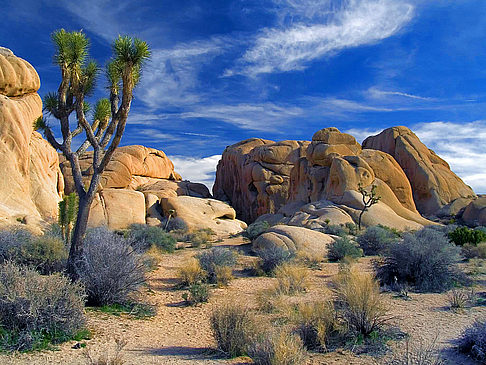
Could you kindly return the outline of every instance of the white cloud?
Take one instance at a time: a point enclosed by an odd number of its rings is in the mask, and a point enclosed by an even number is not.
[[[348,129],[344,131],[344,132],[353,136],[354,136],[359,143],[362,143],[364,139],[368,138],[367,137],[379,134],[383,129],[378,129],[370,128],[366,129],[352,128],[353,129]]]
[[[244,65],[235,72],[253,76],[263,73],[281,72],[305,69],[307,63],[347,48],[370,44],[374,43],[389,37],[396,33],[411,20],[414,7],[407,2],[395,0],[350,0],[345,2],[345,6],[337,10],[333,8],[333,1],[321,1],[317,3],[324,8],[319,13],[315,7],[310,9],[308,15],[312,18],[297,23],[291,22],[290,26],[264,29],[257,37],[254,46],[247,50],[240,61]],[[313,23],[315,14],[327,14],[329,10],[333,12],[333,17],[325,17],[326,21],[321,23]],[[288,9],[292,10],[299,9],[303,10],[314,2],[301,0],[298,5]],[[295,4],[293,0],[286,3]],[[234,69],[228,74],[235,73]],[[300,17],[304,15],[301,10]]]
[[[204,94],[199,88],[199,81],[198,77],[202,67],[223,51],[223,46],[225,43],[222,38],[211,38],[213,39],[202,41],[196,41],[185,44],[180,44],[173,48],[169,49],[156,49],[152,51],[152,55],[150,60],[145,67],[138,94],[140,98],[145,104],[151,108],[156,109],[161,107],[186,105],[196,103],[201,101]]]
[[[214,183],[217,164],[221,157],[221,155],[214,155],[203,158],[194,158],[182,156],[168,156],[174,164],[176,171],[184,178],[182,179],[205,184],[212,192],[212,187]]]

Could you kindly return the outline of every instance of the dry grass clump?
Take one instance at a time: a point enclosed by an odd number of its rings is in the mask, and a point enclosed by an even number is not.
[[[198,282],[204,281],[206,277],[206,273],[201,267],[198,259],[191,257],[187,261],[183,266],[179,268],[178,272],[178,276],[181,280],[181,285],[189,286]]]
[[[246,354],[251,338],[255,331],[255,326],[250,314],[249,310],[240,306],[232,304],[227,304],[215,310],[214,310],[210,318],[211,326],[214,336],[218,344],[218,349],[230,357],[236,357]]]
[[[268,289],[264,289],[258,292],[256,298],[257,303],[258,307],[262,312],[267,313],[271,313],[276,311],[280,311],[283,308],[289,307],[287,301],[284,295],[274,288],[270,288]]]
[[[220,287],[225,286],[227,286],[229,283],[234,277],[233,278],[232,268],[227,266],[216,266],[215,269],[216,284]]]
[[[311,269],[319,269],[320,267],[321,262],[323,261],[324,257],[321,253],[302,251],[297,251],[296,257],[295,258],[295,262],[296,262]]]
[[[455,310],[459,310],[465,308],[469,303],[474,295],[475,294],[471,295],[472,292],[461,289],[453,288],[447,295],[448,300],[450,309]]]
[[[277,280],[277,288],[280,293],[287,295],[293,295],[297,293],[305,292],[309,286],[309,281],[308,274],[306,268],[293,264],[288,263],[278,266],[275,270],[275,276]]]
[[[95,357],[88,351],[84,353],[87,365],[122,365],[126,363],[126,361],[122,352],[124,348],[127,344],[127,341],[123,339],[115,339],[115,347],[113,355],[106,351],[98,357]]]
[[[226,248],[216,247],[202,253],[196,256],[202,269],[206,272],[207,276],[206,280],[210,283],[215,284],[219,284],[224,285],[224,281],[229,282],[228,269],[231,270],[236,265],[237,261],[235,253],[229,249]],[[220,284],[218,281],[218,272],[219,274],[219,279],[224,280]],[[221,269],[222,267],[227,267],[226,272]]]
[[[389,319],[386,314],[388,310],[383,299],[380,295],[379,283],[371,273],[360,272],[355,265],[347,270],[342,270],[333,282],[334,286],[334,293],[336,297],[336,305],[342,319],[346,324],[348,330],[364,336],[368,336],[373,332],[379,330]]]
[[[290,319],[293,326],[293,332],[300,337],[305,347],[310,350],[317,350],[326,351],[331,341],[341,330],[337,319],[337,315],[332,301],[324,301],[322,302],[313,302],[299,303],[293,312]]]
[[[260,335],[260,338],[252,342],[248,349],[248,355],[256,365],[299,365],[304,363],[306,357],[306,353],[302,341],[297,335],[289,333],[285,331],[274,331],[273,333]]]

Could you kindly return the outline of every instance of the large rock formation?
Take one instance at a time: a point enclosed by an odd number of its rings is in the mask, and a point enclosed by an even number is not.
[[[2,222],[9,224],[19,221],[36,225],[42,220],[52,220],[57,216],[58,202],[61,198],[63,187],[63,181],[57,153],[33,128],[34,120],[42,114],[42,101],[37,92],[40,86],[39,76],[33,67],[26,61],[15,56],[10,50],[0,47],[0,201],[0,218]]]
[[[363,143],[363,148],[380,150],[393,156],[404,171],[412,186],[414,201],[420,213],[427,215],[435,214],[441,208],[457,199],[466,198],[474,198],[476,194],[460,178],[451,171],[448,163],[436,155],[434,151],[428,149],[410,129],[401,126],[386,129],[377,135],[366,138]]]
[[[172,161],[161,151],[151,148],[136,145],[119,147],[114,154],[101,178],[100,189],[91,208],[89,219],[89,226],[95,226],[106,225],[113,229],[123,229],[135,223],[142,224],[160,225],[169,214],[169,211],[174,211],[174,215],[183,220],[190,229],[212,228],[219,235],[241,232],[247,225],[235,219],[235,211],[226,203],[212,199],[209,190],[205,185],[182,180],[181,176],[175,171]],[[92,175],[92,153],[87,153],[80,161],[84,181],[88,184]],[[69,162],[62,158],[61,166],[65,179],[66,193],[73,191],[74,187],[71,168]]]
[[[450,171],[447,164],[426,148],[412,133],[406,134],[404,128],[398,127],[400,132],[409,143],[405,148],[400,137],[392,148],[384,142],[380,144],[367,139],[367,147],[373,146],[377,149],[363,149],[351,135],[342,133],[337,128],[325,128],[315,133],[311,142],[301,141],[286,141],[277,143],[259,139],[246,140],[226,148],[218,167],[213,191],[216,198],[228,200],[235,208],[240,217],[249,223],[264,214],[280,214],[270,220],[292,225],[317,228],[329,222],[333,224],[356,222],[363,205],[359,186],[369,189],[374,185],[381,200],[363,215],[363,225],[383,224],[400,229],[416,229],[432,223],[420,215],[416,207],[416,200],[424,207],[431,207],[435,204],[425,201],[424,187],[419,182],[420,171],[427,171],[437,183],[428,187],[436,189],[429,195],[443,197],[440,204],[435,205],[437,209],[451,201],[460,197],[474,196],[472,190]],[[404,157],[404,153],[412,149],[420,151],[420,155],[409,153],[408,160]],[[452,182],[442,183],[450,174]],[[422,182],[427,181],[427,175]]]

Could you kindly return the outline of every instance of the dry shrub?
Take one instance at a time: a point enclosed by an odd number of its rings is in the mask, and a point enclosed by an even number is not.
[[[225,266],[217,266],[215,268],[216,284],[221,287],[222,286],[227,286],[229,283],[234,277],[233,278],[232,268]]]
[[[472,259],[477,258],[482,259],[486,259],[486,242],[481,242],[476,245],[470,244],[469,243],[465,244],[462,248],[462,252],[464,256],[468,259]]]
[[[299,303],[296,307],[290,319],[294,327],[293,332],[299,335],[305,347],[310,350],[319,349],[325,351],[328,347],[332,338],[336,336],[340,330],[334,305],[332,301],[326,301],[322,302],[309,302]]]
[[[319,269],[321,261],[322,262],[324,258],[324,257],[322,253],[303,251],[297,251],[296,258],[296,262],[297,262],[304,266],[308,267],[312,269]]]
[[[482,364],[486,364],[486,321],[476,321],[471,327],[466,328],[462,335],[458,341],[458,345],[459,351],[469,355]]]
[[[393,356],[385,363],[388,365],[441,365],[444,363],[441,358],[439,351],[437,349],[437,338],[429,342],[425,342],[421,341],[413,343],[407,338],[405,342],[405,347],[404,351],[401,351]]]
[[[289,333],[285,331],[281,331],[268,334],[263,334],[259,336],[260,338],[252,342],[248,350],[248,355],[256,365],[299,365],[304,363],[306,357],[306,353],[301,339],[297,335]]]
[[[275,275],[277,279],[278,283],[278,289],[282,294],[291,295],[302,292],[306,291],[309,285],[309,281],[308,274],[306,268],[292,264],[284,264],[279,266],[275,270]]]
[[[114,354],[110,355],[109,351],[104,351],[103,354],[97,357],[93,357],[89,351],[85,352],[85,356],[87,365],[122,365],[126,363],[124,356],[122,352],[127,343],[127,341],[123,339],[115,339],[115,345]]]
[[[219,267],[227,267],[231,268],[236,265],[237,259],[235,253],[229,249],[226,248],[216,247],[200,254],[196,256],[202,269],[207,273],[207,279],[209,283],[217,283],[217,278],[216,269]]]
[[[198,282],[203,281],[207,277],[204,271],[201,267],[198,259],[191,257],[183,266],[178,269],[178,275],[181,280],[181,284],[185,286],[189,286]]]
[[[45,347],[46,343],[59,343],[70,339],[85,327],[84,307],[85,295],[83,287],[78,283],[73,283],[67,278],[59,274],[44,276],[29,268],[20,266],[8,262],[0,266],[0,347],[4,350],[27,350]]]
[[[371,273],[360,272],[356,266],[352,266],[349,270],[344,270],[339,273],[334,281],[334,292],[336,296],[336,304],[343,320],[346,324],[350,332],[367,336],[373,332],[379,330],[389,318],[386,315],[388,311],[383,298],[380,295],[379,283]]]
[[[208,247],[216,234],[211,228],[203,228],[205,229],[200,229],[193,232],[187,235],[185,239],[192,243],[192,247],[199,247],[203,245],[207,246]]]
[[[287,301],[284,295],[274,288],[264,289],[258,292],[256,298],[257,304],[259,309],[263,312],[269,313],[277,311],[288,306]]]
[[[268,274],[272,273],[276,267],[285,263],[292,261],[297,253],[288,250],[280,246],[276,246],[272,245],[272,246],[260,249],[256,252],[257,256],[261,259],[260,266],[263,271]]]
[[[85,285],[88,296],[88,302],[92,305],[98,305],[123,304],[131,300],[133,295],[137,293],[139,289],[145,282],[145,273],[146,269],[142,255],[138,254],[131,246],[131,241],[105,228],[101,227],[89,231],[85,238],[85,242],[82,259],[77,263],[76,268],[81,282]]]
[[[255,325],[248,309],[232,304],[227,304],[213,311],[210,318],[211,326],[213,334],[218,344],[218,349],[229,356],[234,357],[240,356],[246,354],[252,336],[255,330]]]

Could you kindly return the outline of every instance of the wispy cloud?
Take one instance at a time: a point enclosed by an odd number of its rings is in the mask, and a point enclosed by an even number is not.
[[[437,99],[429,97],[425,97],[417,95],[407,93],[399,91],[389,91],[381,90],[375,87],[373,87],[369,89],[368,88],[367,93],[371,98],[376,99],[383,99],[391,96],[395,96],[413,99],[418,100],[429,101],[433,101],[437,100]]]
[[[204,92],[200,90],[198,77],[202,67],[212,60],[214,57],[221,53],[226,42],[221,38],[216,37],[209,40],[197,41],[185,44],[180,44],[173,48],[169,49],[159,49],[153,50],[151,59],[144,72],[140,87],[139,94],[140,99],[149,107],[155,109],[165,106],[177,106],[194,104],[201,101],[204,97]]]
[[[348,0],[342,8],[334,10],[332,1],[319,1],[318,5],[323,7],[320,11],[315,7],[316,3],[312,0],[300,0],[295,3],[290,1],[286,2],[291,10],[300,9],[309,11],[298,14],[305,20],[296,23],[292,22],[290,26],[263,29],[257,37],[254,45],[245,52],[240,62],[241,66],[226,73],[228,75],[238,73],[253,76],[264,73],[304,70],[309,62],[334,53],[346,48],[355,47],[374,43],[389,37],[396,33],[411,20],[414,8],[410,3],[396,0]],[[316,13],[321,15],[332,11],[333,17],[326,17],[325,23],[314,23]]]
[[[221,155],[214,155],[209,157],[199,158],[192,158],[184,156],[169,156],[173,163],[174,163],[175,169],[184,179],[193,182],[204,183],[211,191],[214,183],[217,163],[221,159]]]

